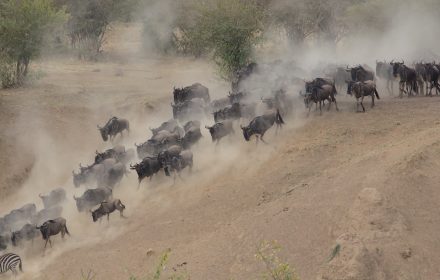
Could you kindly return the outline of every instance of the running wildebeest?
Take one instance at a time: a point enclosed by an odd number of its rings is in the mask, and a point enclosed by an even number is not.
[[[256,117],[246,127],[240,126],[243,131],[243,135],[246,141],[249,141],[251,136],[254,135],[256,136],[256,140],[257,144],[260,138],[262,142],[266,143],[263,138],[266,131],[274,125],[275,122],[277,130],[285,123],[281,116],[279,110],[275,111],[277,112],[273,112]]]
[[[175,119],[171,119],[167,121],[162,123],[159,127],[155,128],[150,128],[154,137],[156,135],[160,132],[163,131],[167,131],[171,133],[178,132],[180,136],[183,136],[184,132],[182,128],[181,128],[178,123]]]
[[[73,197],[76,203],[77,208],[79,212],[87,211],[96,206],[100,204],[102,201],[107,200],[112,197],[112,189],[108,188],[98,188],[94,189],[89,189],[84,192],[82,196],[78,198],[74,195]]]
[[[374,72],[366,69],[365,70],[366,66],[358,65],[358,66],[350,68],[349,69],[348,65],[346,71],[350,73],[351,75],[351,80],[357,82],[361,82],[365,81],[370,80],[374,81],[375,79]]]
[[[118,145],[113,148],[105,150],[104,152],[100,153],[97,150],[95,157],[94,164],[98,164],[103,162],[105,160],[111,158],[115,159],[117,161],[121,162],[125,164],[129,161],[134,157],[134,149],[128,149],[127,151],[123,145]]]
[[[399,96],[402,97],[404,92],[408,94],[408,96],[411,96],[413,91],[417,94],[418,94],[417,74],[415,70],[412,68],[407,67],[404,63],[404,61],[400,62],[395,62],[391,61],[390,64],[393,68],[393,76],[395,77],[399,76],[400,77],[399,86]],[[405,87],[406,85],[406,89],[405,91]]]
[[[48,241],[51,247],[52,247],[52,243],[50,239],[50,237],[58,234],[61,233],[61,237],[64,239],[65,234],[68,234],[70,237],[70,234],[67,228],[66,223],[66,219],[60,217],[55,219],[44,222],[40,227],[35,227],[40,230],[41,233],[43,238],[46,242],[44,248],[46,248]]]
[[[200,128],[200,122],[191,121],[186,124],[185,125],[185,134],[181,141],[182,146],[186,149],[190,148],[190,147],[198,142],[202,137],[201,131]]]
[[[234,131],[232,121],[228,120],[227,121],[219,122],[210,127],[209,126],[205,126],[209,131],[211,135],[212,139],[212,142],[216,142],[217,146],[218,145],[221,138],[234,133]]]
[[[13,230],[17,228],[17,226],[22,226],[26,223],[29,222],[33,215],[35,215],[36,211],[36,205],[32,203],[33,204],[27,204],[18,209],[15,209],[11,211],[11,212],[4,216],[4,222],[6,226],[9,230]]]
[[[72,170],[73,176],[73,182],[75,187],[78,187],[83,184],[95,184],[99,187],[110,187],[112,188],[118,184],[122,179],[123,175],[127,172],[124,164],[120,162],[113,158],[108,158],[97,164],[93,164],[89,166],[85,167],[80,166],[80,172],[76,173]]]
[[[50,208],[52,207],[60,204],[66,200],[66,191],[62,188],[57,188],[53,190],[47,195],[45,195],[39,194],[39,196],[42,200],[45,209],[46,208]]]
[[[309,115],[311,108],[312,102],[319,105],[320,114],[322,114],[322,111],[321,104],[324,100],[328,100],[329,101],[328,110],[329,110],[332,102],[334,102],[336,107],[337,112],[339,110],[337,104],[335,97],[335,87],[330,85],[324,85],[320,86],[315,86],[311,89],[311,93],[306,94],[304,97],[304,101],[305,105],[309,110],[307,115]]]
[[[191,171],[193,166],[193,153],[189,150],[183,150],[179,155],[175,156],[172,157],[170,162],[166,165],[164,167],[165,174],[168,176],[170,175],[170,172],[174,172],[174,182],[176,179],[176,173],[180,178],[180,173],[184,168],[189,167],[190,172]]]
[[[40,224],[44,222],[45,221],[56,218],[61,216],[63,211],[63,207],[58,205],[49,208],[45,208],[37,212],[30,220],[32,224]]]
[[[140,184],[143,179],[149,176],[151,181],[152,176],[157,173],[161,170],[162,166],[160,162],[157,157],[145,157],[141,162],[134,165],[130,165],[130,169],[136,170],[136,171],[138,175],[138,189],[140,186]]]
[[[386,87],[389,93],[393,94],[393,89],[394,79],[393,72],[393,68],[390,64],[385,61],[384,62],[380,61],[376,61],[376,76],[386,81]]]
[[[22,241],[26,241],[31,240],[33,243],[34,238],[38,237],[41,233],[35,227],[35,225],[29,224],[25,224],[20,230],[12,232],[11,237],[11,242],[13,246],[18,246]]]
[[[203,100],[204,99],[196,98],[191,100],[190,100],[180,103],[171,104],[173,111],[173,118],[182,121],[184,121],[196,118],[200,118],[206,116],[207,110],[208,108]]]
[[[241,118],[240,105],[239,103],[235,103],[233,104],[228,106],[224,108],[213,113],[214,117],[214,120],[216,123],[225,120],[236,120]]]
[[[101,219],[103,216],[107,215],[107,219],[109,222],[109,218],[110,214],[117,210],[120,212],[120,217],[124,217],[123,214],[125,207],[120,200],[121,199],[115,199],[111,201],[104,201],[100,204],[99,208],[93,211],[91,211],[93,222],[97,222],[96,221]]]
[[[124,119],[120,119],[116,117],[112,117],[104,126],[104,127],[97,126],[99,131],[100,131],[103,141],[107,141],[110,137],[110,142],[119,132],[123,137],[123,131],[126,130],[129,134],[129,124],[128,120]]]
[[[139,145],[135,144],[137,151],[138,157],[141,159],[148,156],[155,156],[161,151],[173,145],[180,144],[181,140],[179,133],[175,132],[172,133],[168,131],[164,130],[159,132],[150,139],[143,143]]]
[[[426,94],[432,96],[432,89],[435,88],[436,90],[436,95],[438,95],[439,94],[440,86],[438,81],[440,72],[438,67],[436,66],[434,62],[432,63],[426,63],[425,65],[426,69],[427,81],[427,88],[429,85],[429,91],[428,93],[428,88]]]
[[[199,83],[198,83],[193,84],[193,85],[182,88],[174,88],[173,92],[174,102],[176,104],[183,103],[191,100],[196,98],[200,98],[203,99],[206,104],[210,103],[210,100],[209,89]]]
[[[358,111],[359,102],[363,110],[363,112],[365,112],[365,108],[363,105],[363,100],[365,96],[371,96],[372,100],[371,108],[375,106],[374,100],[375,94],[378,99],[380,99],[379,95],[376,88],[376,84],[372,81],[358,82],[351,81],[347,81],[348,86],[347,89],[347,94],[350,95],[354,95],[356,99],[356,110]]]

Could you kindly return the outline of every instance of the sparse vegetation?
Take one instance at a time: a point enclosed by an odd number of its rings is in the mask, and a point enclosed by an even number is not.
[[[11,87],[15,85],[21,85],[25,80],[31,60],[39,56],[46,36],[58,24],[62,24],[66,18],[65,10],[57,10],[51,0],[24,0],[20,1],[10,0],[0,2],[0,77],[2,87]]]
[[[262,274],[260,279],[265,280],[270,280],[268,279],[277,280],[299,280],[294,269],[287,262],[283,262],[278,255],[281,249],[281,247],[275,241],[271,242],[264,241],[260,244],[258,248],[255,256],[258,260],[262,261],[266,269],[266,272]]]

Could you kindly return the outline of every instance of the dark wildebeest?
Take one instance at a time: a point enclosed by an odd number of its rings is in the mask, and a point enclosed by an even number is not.
[[[234,131],[232,121],[225,121],[217,123],[210,127],[209,126],[205,126],[209,131],[211,135],[212,139],[212,142],[216,142],[217,146],[218,145],[221,138],[234,133]]]
[[[411,96],[413,91],[417,94],[418,94],[417,74],[415,70],[412,68],[407,67],[404,63],[404,61],[400,62],[393,62],[393,61],[389,63],[391,64],[393,68],[393,76],[395,77],[399,76],[400,77],[399,86],[399,92],[400,90],[399,96],[402,97],[404,92],[408,94],[408,96]],[[406,89],[405,91],[405,87],[406,85]]]
[[[134,157],[134,149],[128,149],[127,151],[123,145],[118,145],[113,148],[105,150],[104,152],[100,153],[97,150],[96,152],[94,164],[98,164],[103,162],[105,160],[111,158],[115,159],[117,161],[121,162],[125,164],[129,161]]]
[[[240,126],[243,131],[243,135],[246,141],[249,141],[251,136],[254,135],[256,136],[256,141],[257,143],[260,138],[262,142],[266,143],[263,138],[266,131],[270,128],[276,123],[276,130],[280,129],[284,122],[280,114],[279,110],[275,111],[277,112],[273,112],[256,117],[246,127]]]
[[[34,224],[40,224],[44,222],[45,221],[56,218],[61,216],[63,211],[63,207],[58,205],[49,208],[45,208],[37,212],[31,219],[31,223]]]
[[[393,94],[393,89],[394,79],[393,72],[393,68],[390,64],[385,61],[384,62],[380,61],[376,61],[376,76],[380,78],[381,79],[385,80],[386,84],[386,87],[389,93]]]
[[[372,81],[358,82],[351,81],[347,81],[348,86],[347,89],[347,94],[351,95],[355,94],[354,95],[356,99],[356,110],[358,111],[359,102],[363,110],[365,113],[365,109],[363,105],[363,100],[365,96],[371,96],[372,100],[371,108],[372,106],[373,108],[375,104],[374,101],[375,94],[378,99],[380,99],[379,95],[376,88],[376,84]]]
[[[183,103],[191,100],[196,98],[200,98],[203,99],[206,104],[210,103],[210,100],[209,89],[199,83],[194,83],[196,84],[182,88],[174,88],[173,92],[174,102],[176,104]]]
[[[414,64],[414,70],[416,71],[417,77],[418,88],[419,88],[421,94],[423,95],[424,93],[425,87],[426,89],[426,94],[428,94],[428,90],[429,84],[428,79],[427,68],[425,64],[421,62]],[[391,64],[390,67],[392,67]]]
[[[236,120],[241,118],[241,114],[240,105],[239,103],[235,103],[233,104],[228,106],[224,108],[213,113],[214,116],[214,120],[216,123],[225,120]]]
[[[70,237],[70,234],[67,228],[66,223],[66,219],[60,217],[55,219],[49,220],[43,223],[40,227],[35,227],[40,230],[41,233],[43,238],[46,242],[44,248],[46,248],[48,241],[50,245],[52,248],[52,244],[50,238],[50,237],[58,234],[61,233],[61,237],[64,239],[65,234],[68,234]]]
[[[323,100],[327,100],[329,101],[328,110],[329,110],[332,102],[334,102],[336,107],[337,112],[338,108],[337,103],[335,97],[335,87],[330,85],[323,85],[321,86],[315,86],[312,88],[312,92],[305,95],[304,98],[304,102],[306,106],[309,110],[307,115],[309,115],[311,108],[312,102],[319,105],[320,114],[322,114],[322,112],[321,103],[325,101]]]
[[[29,221],[33,215],[35,215],[37,209],[35,204],[27,204],[18,209],[13,210],[8,214],[4,216],[4,222],[6,226],[10,229],[16,229],[15,225],[16,226],[19,225],[20,227],[25,223]]]
[[[211,111],[214,112],[222,109],[227,106],[231,104],[230,99],[229,97],[225,97],[220,99],[214,100],[211,102],[210,107]]]
[[[80,172],[76,174],[73,170],[73,182],[75,187],[78,187],[83,184],[95,184],[99,187],[103,186],[112,188],[120,182],[123,176],[126,172],[125,165],[113,158],[108,158],[97,164],[93,164],[89,166],[85,167],[80,166]]]
[[[40,232],[35,227],[35,225],[29,224],[25,224],[20,230],[12,232],[11,237],[11,242],[13,246],[18,246],[22,241],[26,241],[31,240],[33,243],[33,239],[39,236]]]
[[[358,66],[350,68],[349,69],[348,65],[346,71],[350,73],[351,77],[351,80],[357,82],[361,82],[370,80],[374,81],[375,79],[375,77],[374,72],[369,70],[365,69],[365,67],[361,65],[358,65]]]
[[[149,176],[151,181],[152,176],[160,171],[162,167],[161,163],[158,159],[157,157],[146,157],[139,163],[134,165],[130,165],[130,169],[136,170],[136,171],[138,175],[138,189],[140,186],[140,184],[143,179]]]
[[[4,235],[0,235],[0,251],[5,250],[7,249],[9,242],[10,238],[8,238],[8,237]]]
[[[438,68],[435,64],[436,63],[427,63],[425,64],[427,76],[427,86],[429,86],[429,92],[428,94],[428,90],[426,94],[432,96],[432,89],[435,88],[436,90],[436,95],[440,94],[439,93],[440,88],[439,83],[438,81],[440,72]]]
[[[181,141],[182,146],[186,149],[188,149],[193,145],[197,143],[202,137],[201,131],[200,128],[200,122],[198,121],[190,121],[185,124],[184,128],[185,130],[185,134]]]
[[[110,214],[117,210],[120,212],[120,217],[124,217],[123,214],[125,207],[120,200],[121,199],[115,199],[111,201],[105,201],[101,202],[100,206],[97,210],[91,211],[93,222],[97,222],[95,221],[102,219],[100,218],[106,215],[107,215],[107,219],[109,222],[109,218]]]
[[[164,130],[159,132],[150,139],[143,143],[139,145],[136,144],[138,157],[141,159],[148,156],[155,156],[161,151],[173,145],[179,144],[181,140],[179,133],[175,132],[172,133],[168,131]]]
[[[80,163],[79,165],[80,171],[79,173],[75,173],[74,169],[72,172],[73,178],[73,183],[76,188],[77,188],[84,184],[92,183],[96,180],[96,176],[95,175],[99,170],[101,167],[100,163],[96,165],[94,164],[89,166],[83,167]]]
[[[57,188],[53,190],[47,195],[45,195],[39,194],[39,196],[42,200],[45,209],[46,208],[50,208],[52,207],[60,204],[66,200],[66,191],[62,188]]]
[[[175,156],[172,157],[170,162],[167,163],[164,167],[165,174],[168,176],[170,175],[170,172],[174,172],[174,182],[176,179],[176,173],[180,178],[180,173],[184,168],[189,167],[190,172],[191,171],[193,166],[193,153],[189,150],[183,150],[179,155]]]
[[[336,69],[333,77],[335,85],[339,90],[343,90],[341,89],[346,85],[345,82],[347,80],[351,78],[349,73],[347,73],[346,69],[343,67],[337,67]]]
[[[163,131],[167,131],[171,133],[178,132],[180,136],[183,136],[184,132],[182,128],[181,128],[178,123],[175,119],[171,119],[167,121],[162,123],[159,127],[155,128],[150,128],[154,137],[156,135],[160,132]]]
[[[103,140],[106,141],[110,138],[111,141],[119,132],[123,137],[123,131],[126,130],[129,134],[129,124],[128,120],[124,119],[120,119],[116,117],[112,117],[105,125],[104,127],[97,126],[101,134]]]
[[[89,189],[84,192],[82,196],[78,198],[74,196],[73,197],[76,203],[77,208],[79,212],[87,211],[96,206],[100,204],[102,201],[107,200],[112,197],[112,189],[108,188],[98,188],[94,189]]]
[[[178,103],[172,104],[171,105],[173,109],[173,118],[182,121],[206,116],[207,108],[207,107],[202,99],[198,98],[190,100],[189,100],[182,103]]]

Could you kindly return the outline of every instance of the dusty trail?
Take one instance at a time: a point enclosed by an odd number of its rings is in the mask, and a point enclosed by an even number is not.
[[[81,270],[93,270],[99,279],[128,279],[131,274],[142,275],[151,270],[161,252],[171,247],[170,269],[186,261],[186,269],[193,279],[254,279],[264,268],[253,258],[257,244],[264,240],[277,240],[283,247],[282,256],[297,269],[301,279],[315,279],[320,275],[333,279],[436,279],[440,277],[440,242],[435,238],[440,229],[439,209],[440,125],[438,114],[440,98],[382,99],[364,114],[354,114],[354,100],[339,95],[341,112],[325,111],[322,117],[313,113],[307,120],[300,102],[295,118],[291,119],[277,138],[272,130],[266,138],[270,145],[258,145],[243,142],[240,131],[215,150],[205,130],[203,142],[195,148],[195,170],[173,186],[169,180],[160,177],[144,183],[140,192],[136,191],[136,176],[132,173],[115,193],[126,203],[128,220],[121,220],[114,214],[109,224],[92,224],[90,217],[76,214],[73,201],[69,201],[64,215],[74,218],[69,221],[72,234],[64,243],[56,239],[54,248],[43,254],[38,240],[33,248],[25,251],[26,271],[21,279],[80,279]],[[203,62],[175,61],[151,61],[126,65],[105,63],[96,65],[50,62],[41,66],[48,75],[31,88],[1,92],[1,125],[6,128],[0,144],[5,154],[1,159],[1,166],[6,171],[1,178],[1,213],[21,204],[24,198],[34,200],[38,192],[62,185],[71,192],[80,193],[71,184],[70,171],[78,162],[89,162],[94,150],[106,147],[98,137],[95,125],[114,114],[128,117],[132,121],[133,133],[123,144],[130,145],[147,137],[147,126],[167,117],[163,111],[158,111],[159,104],[168,103],[171,80],[178,86],[194,82],[194,76],[214,93],[224,94],[226,86],[213,78],[212,71]],[[327,260],[336,243],[341,245],[340,254],[327,264]],[[22,189],[13,193],[9,190],[22,184]],[[411,257],[401,255],[410,249]],[[27,165],[33,171],[23,172]],[[150,247],[154,254],[146,255]],[[116,77],[115,70],[124,75]]]

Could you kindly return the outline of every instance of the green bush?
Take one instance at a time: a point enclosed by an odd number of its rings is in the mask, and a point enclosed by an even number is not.
[[[194,23],[185,30],[182,30],[184,33],[181,44],[185,46],[189,51],[197,56],[206,53],[212,53],[214,60],[219,67],[222,77],[228,80],[232,79],[233,73],[247,65],[251,62],[255,46],[261,41],[264,27],[265,14],[264,10],[255,1],[235,0],[214,0],[212,1],[198,1],[194,6],[195,13]]]
[[[1,82],[3,87],[9,87],[15,85],[19,85],[23,83],[27,75],[30,62],[40,54],[46,35],[58,24],[62,23],[67,18],[63,10],[57,10],[53,5],[51,0],[23,0],[19,1],[13,0],[0,1],[0,50],[2,58],[0,62],[1,74]]]

